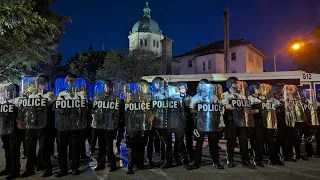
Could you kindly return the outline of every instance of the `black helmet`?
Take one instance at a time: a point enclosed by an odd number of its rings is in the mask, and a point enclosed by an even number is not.
[[[232,84],[237,82],[238,80],[238,78],[234,77],[229,77],[226,82],[226,86],[228,89],[232,87]]]
[[[49,82],[49,78],[47,76],[43,75],[40,75],[36,77],[37,84],[45,84]]]
[[[258,92],[258,88],[259,88],[257,85],[253,84],[248,87],[248,92],[249,90],[250,95],[256,94]]]
[[[114,83],[110,80],[105,80],[103,83],[103,87],[106,92],[107,89],[109,93],[113,88]]]
[[[66,77],[66,81],[73,80],[78,78],[76,75],[72,74],[71,74]]]
[[[156,90],[160,88],[165,88],[164,85],[165,85],[164,80],[162,77],[155,77],[152,81],[152,85],[155,91]],[[161,85],[159,87],[155,87],[156,83],[157,84]]]
[[[188,89],[187,84],[188,83],[184,83],[182,82],[178,84],[178,88],[182,87],[186,87],[184,88]]]

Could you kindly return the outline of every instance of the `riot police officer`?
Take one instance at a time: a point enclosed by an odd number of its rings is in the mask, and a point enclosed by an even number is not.
[[[250,97],[249,95],[248,99],[251,103],[252,110],[253,109],[258,111],[253,115],[255,123],[255,124],[254,128],[249,130],[252,130],[251,142],[254,148],[255,153],[255,157],[254,161],[257,166],[264,167],[263,163],[262,162],[263,157],[262,157],[264,149],[264,136],[265,130],[262,119],[260,93],[259,95],[258,86],[253,84],[254,85],[250,85],[248,89],[249,89]]]
[[[51,154],[51,134],[52,126],[54,126],[53,122],[52,111],[51,105],[53,101],[54,95],[50,90],[50,83],[48,77],[44,75],[39,75],[41,76],[36,77],[36,90],[30,94],[28,98],[38,98],[42,99],[43,98],[47,100],[48,102],[46,109],[41,110],[37,110],[35,115],[40,117],[35,117],[34,121],[34,127],[30,127],[32,126],[26,127],[26,136],[27,158],[26,171],[20,177],[28,177],[35,174],[35,170],[34,165],[38,165],[36,171],[41,171],[44,167],[45,171],[42,177],[47,177],[52,175]],[[36,150],[37,140],[39,140],[39,146],[40,144],[38,155],[38,163],[37,161]],[[37,125],[43,123],[44,127]],[[31,107],[39,109],[40,105],[39,107]],[[40,113],[46,113],[44,115]],[[27,115],[26,118],[30,118]],[[46,119],[42,119],[43,116]]]
[[[184,116],[186,119],[185,138],[186,136],[186,147],[187,151],[190,161],[193,161],[194,152],[193,145],[193,138],[194,122],[192,116],[192,115],[190,112],[190,103],[192,98],[193,97],[188,94],[187,95],[188,88],[186,83],[179,83],[178,86],[182,100],[183,108],[184,106],[184,111],[183,111],[185,115]],[[175,148],[175,152],[178,151],[178,148]],[[175,147],[177,146],[175,143]],[[178,155],[178,152],[177,153]]]
[[[116,138],[117,129],[119,120],[119,110],[120,96],[119,92],[114,92],[114,82],[107,80],[101,80],[96,82],[95,89],[93,105],[93,120],[91,125],[94,130],[94,134],[98,139],[98,166],[94,169],[97,171],[104,169],[106,161],[106,157],[107,155],[110,171],[114,171],[117,169],[116,164],[116,158],[113,150],[114,142]],[[102,106],[98,104],[109,104],[109,106]]]
[[[176,134],[175,135],[175,140],[177,141],[179,148],[179,152],[182,157],[182,162],[186,170],[190,170],[193,168],[189,165],[189,161],[184,142],[184,133],[185,123],[183,119],[181,119],[180,112],[182,112],[181,99],[179,90],[177,87],[171,86],[166,83],[163,78],[159,77],[155,77],[152,82],[153,86],[153,94],[152,101],[160,105],[154,108],[154,118],[153,123],[154,127],[162,130],[162,136],[166,145],[165,147],[166,151],[165,158],[165,164],[162,165],[161,168],[166,169],[172,167],[172,133]],[[167,101],[165,100],[171,100],[170,103],[177,106],[167,107],[163,106],[160,104]]]
[[[68,175],[68,163],[67,159],[68,155],[67,150],[68,150],[68,146],[72,146],[71,151],[72,149],[72,156],[71,158],[72,162],[71,166],[72,170],[72,175],[78,175],[82,172],[79,171],[80,151],[81,146],[79,146],[81,130],[85,128],[87,124],[87,111],[88,107],[86,86],[86,82],[82,79],[74,75],[69,75],[64,79],[57,79],[55,83],[55,92],[58,93],[56,103],[55,101],[54,109],[58,112],[55,117],[56,121],[56,127],[58,130],[57,134],[58,148],[58,160],[60,171],[56,175],[56,177],[62,177]]]
[[[196,118],[196,128],[194,131],[196,137],[197,135],[197,141],[196,148],[194,156],[194,163],[193,168],[198,169],[200,166],[204,136],[206,135],[208,136],[208,140],[210,153],[215,167],[219,169],[224,169],[224,167],[220,164],[218,151],[218,147],[217,145],[219,141],[217,137],[218,136],[218,132],[222,130],[224,126],[223,115],[223,106],[220,102],[215,90],[214,85],[210,84],[200,81],[198,87],[198,92],[192,99],[190,104],[190,108],[192,113],[196,113],[197,117]]]
[[[241,118],[238,114],[238,110],[247,109],[244,107],[239,108],[231,105],[230,101],[235,100],[246,99],[246,97],[240,97],[245,96],[245,92],[238,92],[241,91],[245,91],[246,88],[242,87],[238,87],[237,83],[238,79],[234,77],[227,78],[226,86],[228,89],[228,91],[222,94],[222,102],[224,105],[226,110],[225,113],[227,113],[227,121],[226,125],[227,137],[227,147],[228,163],[228,167],[231,168],[235,167],[233,160],[234,154],[234,150],[236,143],[236,137],[239,137],[240,146],[240,150],[242,158],[242,166],[253,169],[257,169],[254,165],[250,163],[249,159],[248,144],[248,127],[240,127],[243,125],[236,125]],[[247,119],[248,122],[252,123],[250,119]],[[234,120],[234,117],[239,118]],[[247,111],[243,113],[248,113]],[[243,103],[247,104],[248,102]]]

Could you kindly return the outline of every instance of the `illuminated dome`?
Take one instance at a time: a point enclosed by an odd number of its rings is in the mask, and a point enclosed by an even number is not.
[[[161,31],[157,22],[152,19],[151,18],[150,14],[151,10],[148,5],[148,2],[146,2],[146,7],[142,10],[144,11],[144,15],[142,19],[135,23],[132,29],[131,33],[140,32],[148,32],[156,34],[161,34]]]

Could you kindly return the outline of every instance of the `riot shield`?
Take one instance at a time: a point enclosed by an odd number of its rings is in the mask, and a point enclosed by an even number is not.
[[[152,100],[151,104],[152,116],[153,121],[152,122],[153,127],[160,129],[172,129],[177,128],[181,117],[180,116],[180,112],[182,112],[182,103],[179,95],[179,89],[176,87],[171,85],[167,85],[169,84],[163,80],[157,80],[152,82]]]
[[[290,127],[295,127],[295,123],[298,122],[303,122],[304,112],[300,98],[298,93],[297,92],[297,87],[294,85],[284,85],[283,90],[283,96],[285,108],[285,117],[286,125]]]
[[[208,132],[221,131],[223,127],[221,123],[220,124],[223,110],[224,109],[223,105],[219,103],[218,97],[215,91],[215,87],[211,84],[205,84],[201,85],[201,84],[198,86],[202,86],[197,88],[198,92],[192,99],[192,102],[197,102],[196,104],[197,116],[197,122],[196,126],[198,130],[204,132]]]
[[[126,127],[127,131],[132,132],[151,130],[151,122],[149,116],[150,118],[151,100],[151,95],[149,89],[149,85],[144,83],[141,83],[137,82],[139,83],[134,83],[126,84],[124,88],[124,92],[125,112],[125,117]]]
[[[17,91],[16,88],[13,84],[11,85],[10,85],[2,83],[0,85],[0,135],[8,135],[12,133],[14,129],[14,125],[15,117],[14,109],[15,107],[13,103],[14,101],[14,97],[15,99],[17,95]]]
[[[273,96],[272,90],[272,86],[270,84],[266,84],[264,83],[259,85],[260,99],[262,101],[261,103],[262,117],[263,123],[265,128],[270,129],[277,129],[277,121],[276,106],[276,102],[275,104],[276,99]]]
[[[101,80],[96,82],[95,87],[94,93],[93,108],[93,120],[91,126],[92,128],[99,129],[115,130],[118,126],[119,116],[120,103],[120,99],[119,92],[115,90],[114,82]]]
[[[303,107],[306,119],[305,123],[306,122],[309,126],[319,126],[318,116],[317,112],[318,112],[317,102],[315,98],[315,94],[313,90],[314,89],[303,89],[300,95]]]
[[[47,123],[47,117],[48,107],[53,100],[54,95],[51,91],[50,82],[43,81],[39,78],[35,77],[26,77],[21,79],[20,84],[21,89],[20,93],[20,97],[18,101],[18,115],[17,122],[19,125],[18,127],[21,129],[40,129],[45,127]]]
[[[235,98],[230,100],[230,104],[236,109],[232,111],[233,113],[233,119],[235,124],[239,127],[254,127],[254,121],[253,116],[251,110],[251,104],[249,100],[248,99],[249,92],[248,91],[248,86],[246,82],[242,81],[237,81],[237,94],[234,94]]]
[[[56,113],[56,128],[58,131],[79,130],[84,129],[87,125],[88,101],[86,82],[81,78],[72,77],[69,76],[65,78],[60,78],[55,81],[55,92],[56,100],[54,105],[54,109]]]

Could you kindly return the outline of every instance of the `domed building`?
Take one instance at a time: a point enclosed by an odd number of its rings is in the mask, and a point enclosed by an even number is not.
[[[147,50],[152,51],[156,53],[160,56],[161,56],[162,49],[161,42],[160,42],[164,37],[160,28],[157,22],[152,19],[151,18],[150,14],[151,10],[148,5],[148,2],[146,2],[146,6],[143,10],[144,14],[142,18],[137,22],[133,25],[132,29],[130,32],[128,37],[129,41],[129,50],[132,51],[132,50],[141,48]]]

